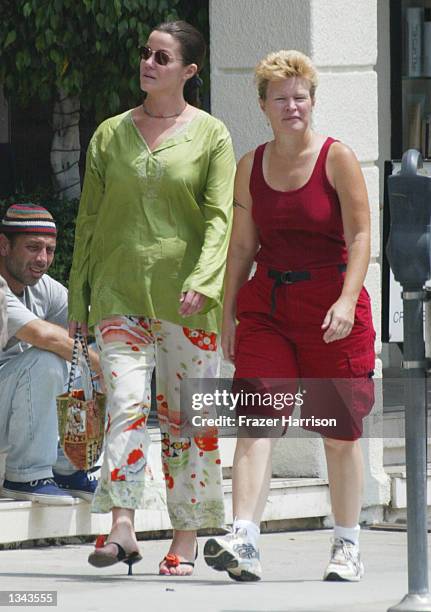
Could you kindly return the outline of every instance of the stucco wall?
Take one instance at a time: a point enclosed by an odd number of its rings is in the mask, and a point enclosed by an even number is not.
[[[237,157],[241,156],[257,144],[270,138],[271,133],[257,103],[256,92],[253,81],[253,68],[264,55],[275,49],[293,47],[309,54],[311,42],[311,7],[308,0],[210,0],[211,79],[211,105],[213,114],[222,118],[231,132]]]

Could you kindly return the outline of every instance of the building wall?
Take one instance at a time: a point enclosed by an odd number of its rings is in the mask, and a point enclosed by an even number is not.
[[[379,154],[378,163],[380,178],[380,220],[382,224],[383,210],[384,184],[384,161],[391,159],[391,89],[390,76],[391,72],[390,51],[390,0],[379,0],[377,4],[378,12],[378,57],[376,67],[378,78],[378,94],[379,104],[378,108],[379,140]],[[401,368],[402,355],[396,343],[383,343],[381,357],[384,368]],[[381,256],[385,246],[381,242]]]
[[[390,56],[390,0],[378,0],[377,4],[378,22],[378,54],[376,66],[376,70],[378,77],[378,97],[379,103],[378,107],[379,151],[378,164],[380,176],[380,202],[383,203],[383,192],[384,164],[385,160],[391,159],[391,94],[390,71],[391,67]]]
[[[380,273],[379,190],[378,95],[376,66],[377,56],[377,0],[256,0],[210,0],[212,113],[224,120],[231,132],[237,157],[272,137],[271,133],[258,106],[256,92],[253,82],[253,66],[269,52],[284,48],[296,48],[312,57],[320,74],[314,118],[315,130],[340,139],[354,150],[362,166],[368,189],[372,219],[372,257],[366,281],[372,300],[374,321],[377,333],[376,351],[380,353]],[[274,460],[274,470],[278,475],[295,476],[321,475],[325,470],[320,440],[291,440],[278,442]],[[373,506],[388,498],[387,481],[382,473],[383,448],[380,439],[363,440],[366,457],[366,505]]]

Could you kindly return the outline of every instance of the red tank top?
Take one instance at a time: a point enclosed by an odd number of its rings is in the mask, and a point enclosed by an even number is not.
[[[308,270],[347,262],[347,251],[344,237],[340,204],[336,191],[329,182],[326,174],[325,165],[329,148],[335,139],[328,137],[321,148],[311,176],[305,184],[298,189],[287,191],[278,191],[270,187],[264,180],[262,162],[266,144],[258,146],[255,152],[250,182],[250,191],[252,198],[252,215],[258,230],[260,245],[256,258],[257,262],[271,268],[282,270]]]

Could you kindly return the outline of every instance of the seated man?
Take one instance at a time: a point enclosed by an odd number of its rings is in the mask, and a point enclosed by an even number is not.
[[[89,479],[86,472],[76,470],[67,460],[60,449],[57,461],[58,430],[56,404],[56,396],[63,393],[68,374],[67,362],[72,358],[73,340],[67,336],[67,289],[46,274],[53,260],[56,244],[56,225],[50,213],[42,207],[29,204],[13,204],[7,211],[0,225],[0,273],[9,285],[6,291],[7,309],[7,344],[0,352],[0,452],[7,452],[3,497],[63,505],[73,504],[78,496],[90,502],[97,483]],[[91,367],[99,373],[100,368],[97,354],[90,350]]]

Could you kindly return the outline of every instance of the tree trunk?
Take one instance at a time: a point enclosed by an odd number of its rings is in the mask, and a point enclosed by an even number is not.
[[[61,199],[70,199],[79,198],[81,192],[79,166],[80,150],[79,124],[80,116],[80,100],[78,96],[72,97],[68,96],[60,89],[58,93],[58,98],[54,105],[53,118],[53,138],[50,157],[53,176],[53,187]]]

